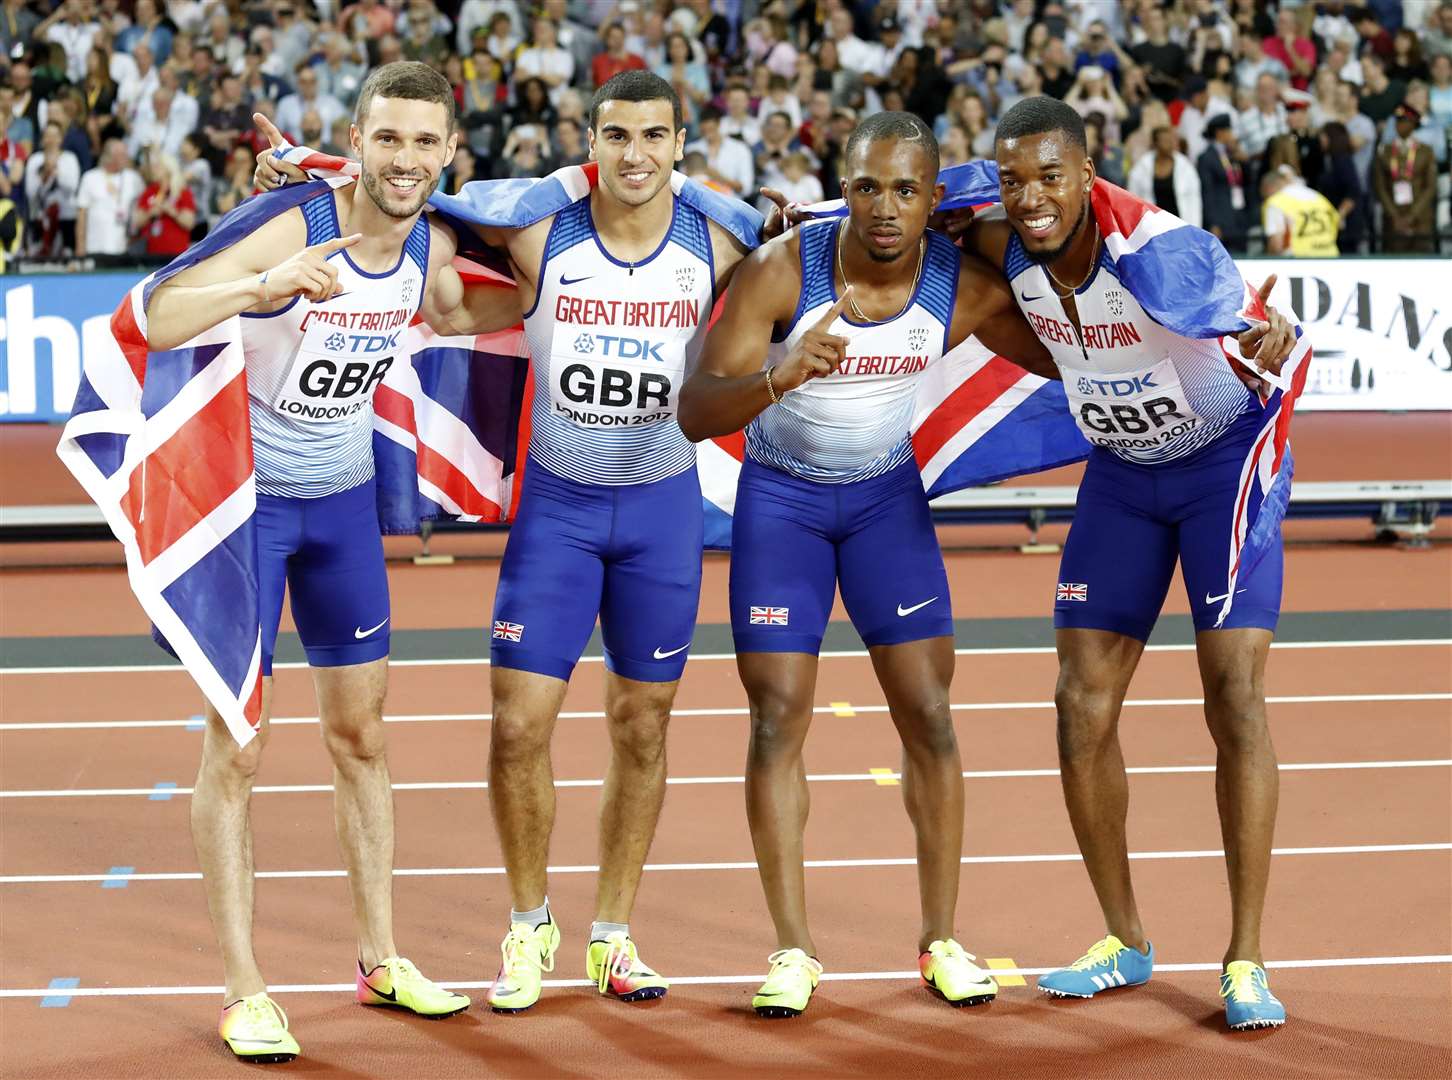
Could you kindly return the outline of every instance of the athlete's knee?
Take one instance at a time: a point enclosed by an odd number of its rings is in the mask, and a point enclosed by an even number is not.
[[[670,715],[669,701],[629,699],[623,701],[616,699],[609,721],[609,730],[613,751],[617,758],[638,766],[647,767],[658,763],[664,758]]]
[[[1119,700],[1113,691],[1061,672],[1055,695],[1057,718],[1057,740],[1061,760],[1074,761],[1097,754],[1105,744],[1114,738],[1117,725]]]
[[[1264,689],[1254,672],[1227,668],[1205,675],[1205,712],[1207,723],[1219,751],[1229,753],[1239,753],[1259,746],[1268,736],[1265,709]]]
[[[328,718],[324,719],[323,734],[325,744],[335,764],[339,765],[369,763],[383,759],[386,755],[386,739],[383,719],[379,713],[369,711],[339,718]]]
[[[951,708],[945,693],[926,695],[896,711],[899,730],[905,748],[911,755],[935,758],[953,757],[958,753],[958,745],[952,719]]]
[[[793,695],[771,692],[758,692],[751,695],[751,731],[749,751],[752,761],[762,764],[775,762],[785,757],[794,757],[800,753],[810,719],[810,704],[799,701]]]
[[[549,742],[549,725],[527,711],[505,708],[497,708],[491,723],[491,756],[497,761],[506,763],[527,760],[548,752]]]
[[[259,771],[268,735],[267,725],[244,746],[239,743],[218,716],[209,712],[208,727],[203,743],[202,761],[199,771],[203,783],[209,780],[229,785],[250,786]]]

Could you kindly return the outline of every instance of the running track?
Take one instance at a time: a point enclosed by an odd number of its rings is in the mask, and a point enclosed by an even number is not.
[[[772,943],[741,808],[745,700],[723,646],[725,560],[709,559],[695,657],[686,672],[671,739],[671,788],[632,926],[648,960],[677,981],[666,1000],[639,1008],[601,1000],[579,980],[593,882],[594,822],[605,753],[598,660],[580,666],[554,746],[560,804],[550,897],[565,932],[554,989],[530,1015],[500,1018],[480,1008],[439,1024],[353,1005],[350,929],[307,673],[293,666],[278,671],[277,723],[254,801],[259,869],[258,953],[306,1054],[282,1071],[321,1076],[517,1076],[969,1073],[993,1076],[1438,1076],[1452,1071],[1452,616],[1452,571],[1444,545],[1425,552],[1324,541],[1327,526],[1292,525],[1285,624],[1268,673],[1273,726],[1284,777],[1265,947],[1293,1021],[1278,1033],[1224,1035],[1214,976],[1229,918],[1206,732],[1176,584],[1158,646],[1145,656],[1122,726],[1132,775],[1131,846],[1142,907],[1162,965],[1150,986],[1085,1003],[1051,1002],[1028,986],[1007,985],[989,1009],[951,1011],[914,984],[916,899],[912,838],[894,781],[898,749],[867,662],[845,637],[823,665],[808,759],[814,805],[808,836],[810,905],[829,979],[801,1020],[759,1023],[748,1004]],[[186,827],[197,751],[196,694],[180,671],[146,667],[98,671],[93,637],[109,637],[113,654],[157,665],[121,572],[8,569],[0,578],[0,1076],[236,1076],[239,1069],[214,1035],[219,970]],[[965,550],[948,555],[963,651],[952,695],[967,775],[968,825],[959,926],[964,945],[1003,968],[1030,973],[1070,960],[1102,931],[1058,793],[1050,702],[1055,666],[1045,622],[1056,559]],[[481,625],[498,563],[477,559],[446,568],[393,565],[395,620],[410,660],[395,667],[387,710],[398,819],[397,941],[433,977],[480,989],[493,972],[508,899],[482,784],[489,708],[486,669],[459,630]]]

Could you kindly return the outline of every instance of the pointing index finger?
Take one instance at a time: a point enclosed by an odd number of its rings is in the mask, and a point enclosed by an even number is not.
[[[340,250],[354,246],[362,237],[362,233],[354,233],[347,236],[340,236],[324,241],[312,246],[309,250],[325,257]]]
[[[1264,281],[1260,287],[1257,294],[1260,301],[1263,305],[1269,297],[1277,280],[1277,275],[1273,272]]]
[[[266,138],[273,149],[279,148],[286,143],[286,139],[273,122],[260,112],[255,112],[252,118],[259,132]]]
[[[848,285],[837,301],[821,318],[812,329],[824,332],[843,312],[851,300],[854,286]]]

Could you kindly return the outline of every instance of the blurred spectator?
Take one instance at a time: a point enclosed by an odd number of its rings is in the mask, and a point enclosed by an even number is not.
[[[252,128],[251,111],[243,97],[242,80],[238,75],[228,73],[221,77],[216,93],[212,96],[210,108],[202,115],[199,131],[201,138],[200,146],[202,155],[209,163],[214,173],[220,174],[225,161],[244,133]]]
[[[394,32],[396,19],[394,10],[379,0],[359,0],[343,8],[338,17],[338,29],[352,40],[365,42],[378,41]],[[480,3],[490,3],[491,0],[468,0],[465,7]],[[497,4],[501,0],[493,0]]]
[[[618,22],[611,22],[602,32],[604,48],[594,58],[591,65],[591,74],[594,85],[599,87],[615,75],[628,70],[640,70],[646,67],[644,58],[626,50],[624,27]]]
[[[1132,168],[1129,177],[1129,190],[1134,194],[1176,215],[1191,225],[1200,226],[1202,222],[1202,194],[1199,176],[1193,164],[1178,150],[1178,136],[1173,128],[1165,126],[1152,131],[1153,152],[1143,155]]]
[[[1365,218],[1366,201],[1364,185],[1355,161],[1350,134],[1345,124],[1333,119],[1325,125],[1321,133],[1324,155],[1323,170],[1314,185],[1336,209],[1339,218],[1338,251],[1342,253],[1356,253],[1364,241],[1366,229]]]
[[[685,148],[689,151],[697,151],[703,155],[709,177],[732,194],[749,199],[754,193],[754,166],[751,151],[741,140],[725,135],[722,130],[722,112],[713,106],[707,106],[702,110],[698,123],[700,137]]]
[[[1397,32],[1394,38],[1394,47],[1393,54],[1387,66],[1387,74],[1390,79],[1406,83],[1416,80],[1425,81],[1430,78],[1430,67],[1423,58],[1420,44],[1417,35],[1409,29],[1402,29]]]
[[[16,48],[22,48],[32,41],[36,28],[42,20],[29,6],[26,0],[0,0],[0,49],[4,56],[14,56]]]
[[[1452,56],[1440,55],[1433,58],[1431,65],[1432,76],[1428,92],[1430,119],[1445,130],[1452,129]]]
[[[1378,152],[1374,167],[1374,189],[1383,214],[1383,251],[1405,253],[1426,253],[1435,251],[1434,225],[1435,221],[1436,170],[1432,151],[1412,135],[1422,120],[1418,110],[1404,103],[1397,108],[1395,115],[1395,137],[1384,144]]]
[[[537,77],[532,77],[525,80],[517,89],[517,100],[511,112],[511,122],[514,127],[530,124],[537,124],[546,129],[553,126],[557,118],[555,109],[551,102],[544,79]]]
[[[495,24],[502,19],[504,30],[503,37],[510,39],[517,45],[523,28],[520,21],[518,5],[512,0],[465,0],[458,13],[455,44],[460,54],[467,54],[471,49],[475,36],[481,29],[485,30],[492,41],[495,35]],[[495,53],[496,58],[503,60],[508,57]]]
[[[1339,216],[1334,206],[1320,193],[1306,186],[1303,179],[1288,165],[1279,165],[1266,176],[1262,186],[1263,198],[1263,222],[1268,254],[1295,257],[1336,257]]]
[[[1221,239],[1232,253],[1244,253],[1249,225],[1244,154],[1238,143],[1230,116],[1219,114],[1209,120],[1203,133],[1206,145],[1196,162],[1201,188],[1203,226]]]
[[[575,60],[569,51],[559,46],[555,24],[551,19],[542,17],[534,21],[531,46],[520,53],[515,64],[515,80],[536,79],[542,81],[553,99],[564,86],[572,81],[575,70]]]
[[[1103,135],[1111,141],[1118,143],[1121,123],[1128,117],[1128,109],[1105,69],[1097,65],[1091,64],[1080,67],[1075,77],[1075,81],[1063,100],[1083,116],[1087,116],[1092,112],[1099,112],[1106,118]]]
[[[780,189],[783,181],[782,165],[787,155],[801,151],[801,146],[795,135],[795,129],[786,113],[778,112],[770,115],[762,126],[761,140],[753,147],[756,182],[758,186],[766,186]]]
[[[145,253],[149,256],[170,258],[183,252],[191,243],[191,231],[196,222],[196,207],[191,190],[183,182],[176,158],[168,153],[150,153],[143,171],[147,184],[136,205],[133,224],[134,230],[142,239]]]
[[[339,100],[321,91],[318,71],[310,65],[304,64],[296,69],[295,78],[296,92],[283,98],[278,102],[276,124],[282,132],[295,137],[301,129],[302,113],[308,109],[315,109],[320,115],[325,126],[330,126],[335,119],[348,112]]]
[[[461,146],[456,149],[454,158],[448,170],[443,189],[446,194],[457,195],[464,184],[474,180],[487,178],[476,175],[475,168],[476,164],[474,155],[467,146]]]
[[[1286,67],[1281,61],[1266,55],[1262,47],[1262,39],[1253,35],[1242,35],[1239,44],[1239,58],[1234,67],[1236,85],[1246,89],[1253,89],[1257,87],[1262,77],[1268,75],[1280,83],[1289,79],[1289,73]]]
[[[322,35],[322,59],[314,65],[314,70],[318,76],[320,93],[336,100],[347,109],[351,109],[355,103],[359,89],[367,73],[365,66],[358,62],[348,41],[340,34],[330,32]]]
[[[1308,103],[1304,101],[1294,101],[1288,109],[1287,115],[1289,134],[1296,141],[1296,171],[1302,178],[1316,178],[1320,176],[1324,166],[1322,145],[1318,133],[1311,127]]]
[[[511,63],[521,43],[509,14],[503,11],[496,11],[490,20],[483,41],[485,51],[501,65]],[[481,32],[476,30],[474,37],[476,51]]]
[[[69,81],[82,82],[86,72],[86,59],[101,28],[94,16],[94,0],[63,0],[52,13],[36,27],[34,33],[48,41],[60,45],[64,51],[66,60],[66,76]]]
[[[1452,0],[1443,0],[1423,30],[1422,43],[1424,52],[1431,57],[1442,56],[1452,58]]]
[[[672,85],[687,112],[688,124],[693,119],[696,109],[709,100],[711,94],[710,81],[706,66],[695,58],[689,39],[677,30],[667,36],[665,62],[655,69],[655,73]]]
[[[1286,108],[1281,101],[1281,85],[1273,75],[1264,72],[1255,83],[1255,98],[1252,107],[1242,112],[1239,118],[1240,132],[1245,152],[1252,157],[1258,157],[1263,154],[1270,140],[1289,131]]]
[[[555,126],[554,131],[552,168],[582,164],[589,160],[589,150],[584,133],[584,127],[581,121],[566,119],[560,119]]]
[[[201,156],[201,140],[194,134],[189,134],[182,141],[178,164],[181,181],[191,193],[198,220],[193,229],[193,240],[200,239],[205,233],[205,222],[207,218],[213,181],[213,172],[207,160]],[[314,138],[305,140],[305,145],[320,146],[322,141],[320,129]]]
[[[341,157],[350,158],[354,156],[351,145],[351,119],[347,117],[339,117],[332,125],[327,136],[320,145],[323,152]]]
[[[735,85],[728,89],[725,96],[726,110],[720,121],[720,128],[723,135],[738,138],[748,146],[753,146],[761,139],[761,125],[750,110],[750,94],[745,86]]]
[[[1167,13],[1157,5],[1143,9],[1141,14],[1145,40],[1128,51],[1139,65],[1144,68],[1151,93],[1162,102],[1173,101],[1179,91],[1181,82],[1187,72],[1187,57],[1183,47],[1170,39]],[[1046,74],[1045,86],[1047,93],[1054,94],[1052,84]]]
[[[181,140],[191,129],[180,120],[174,105],[176,92],[161,87],[152,95],[151,109],[138,115],[132,126],[127,142],[127,148],[133,160],[141,160],[144,151],[158,151],[174,159],[179,152]]]
[[[505,169],[501,176],[508,178],[536,177],[544,174],[547,170],[546,154],[547,140],[544,127],[537,124],[520,124],[511,129],[503,150]]]
[[[28,250],[31,255],[43,258],[52,258],[72,254],[75,243],[76,200],[81,176],[80,165],[74,154],[62,148],[63,130],[58,120],[51,119],[43,127],[40,148],[26,160],[25,190],[30,232]]]
[[[437,69],[442,67],[446,58],[451,55],[447,39],[438,32],[439,14],[430,3],[412,5],[408,10],[404,32],[402,36],[402,51],[405,59],[424,63]]]
[[[251,147],[239,144],[227,158],[223,176],[214,187],[211,206],[213,216],[218,218],[228,213],[253,193],[253,175],[255,161]]]
[[[1373,54],[1385,61],[1390,59],[1394,52],[1394,44],[1392,33],[1383,26],[1376,13],[1370,6],[1366,5],[1359,8],[1355,16],[1355,23],[1360,42],[1356,51],[1364,55]]]
[[[1297,12],[1290,7],[1283,5],[1276,14],[1276,36],[1266,38],[1262,44],[1265,55],[1280,62],[1290,73],[1291,86],[1304,91],[1309,84],[1316,62],[1316,47],[1300,28]]]
[[[150,51],[155,64],[164,65],[170,57],[173,41],[173,29],[164,23],[155,0],[136,0],[132,25],[116,36],[115,47],[119,50],[134,55],[136,45],[140,42],[145,42]]]
[[[1378,125],[1388,119],[1405,98],[1406,88],[1405,84],[1388,78],[1383,60],[1373,54],[1368,54],[1361,59],[1364,79],[1359,108]]]
[[[235,29],[227,9],[220,4],[212,8],[207,20],[205,29],[197,38],[197,45],[208,48],[219,66],[226,71],[240,72],[243,57],[246,50],[246,35],[239,29]]]

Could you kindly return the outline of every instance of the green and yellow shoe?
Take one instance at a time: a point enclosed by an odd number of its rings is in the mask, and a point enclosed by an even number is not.
[[[600,994],[613,996],[624,1002],[636,1002],[663,997],[669,991],[669,982],[639,960],[636,944],[625,934],[618,931],[609,935],[605,941],[592,941],[587,948],[586,963],[587,977],[594,981]]]
[[[285,1012],[263,991],[237,1000],[222,1009],[218,1031],[229,1049],[241,1060],[261,1064],[278,1064],[293,1060],[300,1052],[299,1046],[288,1030],[288,1022]]]
[[[819,982],[822,972],[822,965],[799,948],[774,951],[768,958],[771,965],[767,978],[752,999],[752,1005],[758,1015],[769,1019],[790,1018],[801,1014],[806,1009]]]
[[[360,962],[357,973],[357,1000],[364,1005],[402,1008],[427,1018],[442,1018],[460,1013],[469,1008],[471,1001],[467,996],[443,988],[424,977],[410,961],[401,957],[391,957],[383,960],[377,967],[365,973]]]
[[[551,921],[537,926],[521,923],[512,924],[501,946],[502,963],[498,974],[487,995],[487,1002],[495,1012],[515,1013],[531,1008],[540,998],[543,974],[554,970],[554,955],[560,943],[559,928]]]

